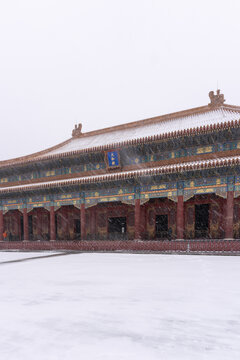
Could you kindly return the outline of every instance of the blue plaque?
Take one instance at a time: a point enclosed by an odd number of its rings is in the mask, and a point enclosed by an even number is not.
[[[118,167],[119,167],[119,156],[118,151],[112,151],[107,153],[108,165],[109,168]]]

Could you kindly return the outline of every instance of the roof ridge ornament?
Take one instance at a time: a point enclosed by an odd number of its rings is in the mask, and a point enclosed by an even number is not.
[[[80,124],[75,124],[75,126],[73,130],[72,131],[72,136],[73,138],[77,138],[81,136],[82,134],[82,123],[78,123]]]
[[[220,94],[220,89],[217,89],[216,94],[215,96],[214,91],[210,91],[209,93],[209,97],[211,101],[208,105],[212,107],[220,106],[224,104],[225,100],[224,98],[224,94]]]

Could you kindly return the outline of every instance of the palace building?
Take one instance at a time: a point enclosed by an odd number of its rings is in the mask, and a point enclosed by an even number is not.
[[[84,133],[81,124],[75,126],[70,139],[51,148],[26,156],[0,162],[0,248],[45,249],[56,248],[108,250],[134,249],[167,250],[175,247],[185,250],[187,243],[194,247],[201,245],[201,249],[209,249],[209,245],[224,248],[234,245],[239,251],[240,222],[240,106],[226,105],[224,95],[217,90],[216,95],[212,90],[209,94],[210,100],[208,105],[112,127]]]

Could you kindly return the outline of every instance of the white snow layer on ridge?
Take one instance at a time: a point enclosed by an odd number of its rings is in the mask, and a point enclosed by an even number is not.
[[[193,128],[219,123],[237,120],[239,120],[240,116],[239,112],[229,110],[219,109],[216,110],[200,114],[193,115],[165,121],[160,121],[157,123],[119,130],[104,133],[80,138],[76,139],[72,139],[69,143],[55,150],[48,152],[45,156],[62,153],[79,150],[100,146],[107,145],[134,139],[181,130]]]

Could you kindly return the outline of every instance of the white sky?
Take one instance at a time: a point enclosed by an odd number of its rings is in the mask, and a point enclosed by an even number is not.
[[[207,104],[209,90],[216,90],[217,86],[224,92],[227,103],[239,105],[240,83],[239,79],[240,55],[239,37],[240,33],[240,0],[234,0],[118,0],[0,0],[0,116],[1,126],[0,159],[12,158],[34,152],[56,144],[69,138],[75,123],[83,122],[83,132],[95,129],[127,122]]]

